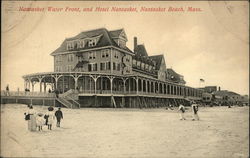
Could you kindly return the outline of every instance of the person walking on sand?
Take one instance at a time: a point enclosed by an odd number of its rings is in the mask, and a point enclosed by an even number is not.
[[[192,118],[193,122],[195,120],[199,120],[198,111],[198,104],[195,104],[197,103],[193,101],[191,106],[193,113],[193,120]]]
[[[54,108],[53,107],[49,107],[48,110],[49,111],[45,114],[48,116],[48,120],[47,124],[48,126],[48,130],[52,130],[52,126],[54,119],[54,111],[53,113]]]
[[[57,108],[59,109],[55,112],[55,114],[57,121],[57,127],[60,127],[60,122],[62,118],[63,120],[63,114],[61,110],[61,108]]]
[[[186,120],[184,116],[185,110],[185,109],[184,105],[180,104],[178,109],[180,117],[180,120]]]

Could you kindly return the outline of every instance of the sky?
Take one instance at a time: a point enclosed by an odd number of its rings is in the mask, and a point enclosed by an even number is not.
[[[49,72],[53,71],[53,57],[49,54],[59,47],[65,38],[72,37],[83,31],[106,27],[109,30],[111,30],[123,28],[128,38],[127,46],[133,51],[133,39],[136,35],[139,44],[144,44],[149,55],[164,54],[167,67],[172,68],[178,73],[183,75],[188,86],[196,87],[213,86],[220,86],[222,90],[229,90],[244,95],[249,93],[249,23],[248,2],[217,1],[174,2],[170,1],[150,2],[152,1],[142,2],[109,2],[105,1],[85,2],[67,2],[65,1],[53,2],[42,1],[38,2],[9,2],[3,1],[2,12],[2,26],[1,30],[2,34],[1,66],[1,90],[5,89],[6,85],[9,84],[10,90],[23,90],[24,86],[23,75],[40,72]],[[20,7],[38,7],[43,8],[52,7],[65,9],[65,7],[76,8],[99,7],[133,7],[137,8],[138,12],[68,12],[63,11],[59,12],[31,12],[19,11]],[[141,7],[183,8],[184,12],[140,12]],[[187,12],[188,7],[200,8],[200,12]],[[200,79],[204,79],[206,81],[200,84]]]

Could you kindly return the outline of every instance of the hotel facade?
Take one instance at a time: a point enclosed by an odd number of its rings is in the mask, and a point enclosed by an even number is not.
[[[48,92],[48,89],[60,94],[55,99],[60,106],[71,107],[117,107],[138,108],[163,107],[172,104],[177,105],[180,103],[185,103],[185,99],[200,100],[202,97],[202,90],[186,86],[183,76],[177,73],[172,69],[167,69],[163,54],[153,56],[149,56],[145,46],[137,43],[137,38],[134,36],[134,47],[132,51],[125,45],[128,40],[124,29],[114,30],[110,31],[104,28],[94,30],[84,31],[71,38],[66,38],[60,46],[55,51],[51,53],[54,59],[54,72],[38,73],[30,74],[23,76],[25,88],[34,91],[34,87],[38,85],[40,92]]]

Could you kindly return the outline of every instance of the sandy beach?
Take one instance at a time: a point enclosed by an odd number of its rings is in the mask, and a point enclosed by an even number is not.
[[[16,104],[1,105],[1,156],[4,157],[110,157],[146,157],[150,158],[155,157],[217,157],[221,158],[226,157],[249,157],[249,107],[234,107],[230,108],[224,107],[201,107],[199,111],[200,121],[191,121],[192,115],[190,110],[186,111],[186,116],[187,120],[183,121],[179,120],[179,115],[177,110],[167,110],[162,108],[156,109],[105,109],[101,108],[93,109],[89,108],[83,109],[68,109],[62,108],[65,117],[62,121],[61,128],[57,128],[54,123],[51,131],[47,130],[47,126],[44,126],[42,132],[30,132],[27,128],[27,123],[24,119],[24,113],[27,109],[26,105]],[[48,108],[44,106],[33,106],[36,111],[45,113]]]

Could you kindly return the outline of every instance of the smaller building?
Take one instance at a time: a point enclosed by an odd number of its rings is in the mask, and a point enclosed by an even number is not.
[[[212,93],[214,96],[217,102],[221,103],[222,104],[240,105],[242,104],[243,98],[240,94],[230,91],[226,90],[222,90],[220,91],[216,91]]]
[[[205,86],[204,88],[198,88],[204,90],[204,92],[206,92],[206,93],[213,93],[213,92],[217,91],[217,86]],[[221,89],[219,88],[219,89]],[[219,91],[220,91],[220,90]]]

